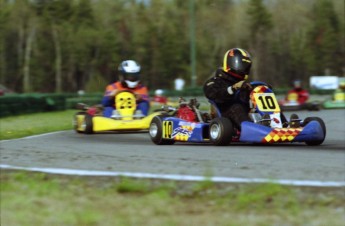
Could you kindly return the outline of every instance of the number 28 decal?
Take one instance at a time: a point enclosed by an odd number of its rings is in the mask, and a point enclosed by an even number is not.
[[[278,103],[273,93],[254,93],[255,102],[256,102],[258,110],[262,111],[263,112],[276,112],[280,111],[280,108]]]

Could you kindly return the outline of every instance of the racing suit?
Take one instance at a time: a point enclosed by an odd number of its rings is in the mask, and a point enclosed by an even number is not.
[[[115,100],[114,96],[110,95],[113,91],[120,91],[127,90],[131,91],[136,94],[137,100],[137,109],[141,110],[144,115],[148,115],[149,107],[150,107],[149,102],[149,98],[148,91],[147,87],[143,85],[140,83],[134,88],[130,88],[125,84],[127,83],[119,81],[114,83],[107,85],[102,102],[102,104],[104,107],[103,115],[106,117],[111,117],[112,113],[115,108]]]
[[[216,71],[212,77],[207,80],[204,84],[203,89],[205,96],[215,104],[219,109],[222,116],[230,119],[235,125],[239,130],[241,127],[241,123],[244,121],[251,121],[248,115],[249,109],[248,102],[249,94],[248,90],[241,90],[241,95],[237,97],[235,90],[231,90],[232,86],[242,80],[228,75],[220,68],[216,70]]]
[[[287,93],[286,100],[290,101],[293,100],[297,101],[300,104],[304,104],[309,98],[309,92],[307,90],[300,88],[295,88],[291,90]]]

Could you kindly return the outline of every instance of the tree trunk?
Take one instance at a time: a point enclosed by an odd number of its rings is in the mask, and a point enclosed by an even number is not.
[[[0,82],[1,84],[5,84],[6,65],[5,56],[5,41],[3,40],[1,40],[0,46],[1,44],[0,51],[0,69],[1,67],[0,72]]]
[[[36,29],[35,27],[32,27],[30,32],[26,40],[24,60],[23,71],[23,90],[24,92],[28,92],[32,91],[32,89],[30,81],[30,67],[31,53],[33,40],[35,35]]]
[[[24,57],[23,50],[25,48],[24,44],[25,40],[24,33],[24,27],[21,23],[18,27],[18,35],[17,52],[18,56],[17,59],[17,63],[18,69],[16,73],[16,77],[17,79],[21,79],[22,78],[23,70],[23,61]]]
[[[61,47],[59,38],[57,28],[53,23],[52,25],[52,31],[54,43],[55,53],[55,92],[59,93],[62,92],[62,72],[61,74],[62,68],[61,70],[62,66]]]

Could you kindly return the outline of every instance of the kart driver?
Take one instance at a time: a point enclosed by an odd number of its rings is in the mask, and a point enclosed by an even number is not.
[[[345,102],[345,78],[341,78],[340,83],[339,81],[339,85],[338,87],[333,94],[333,100],[339,102]]]
[[[304,104],[309,98],[309,93],[307,90],[303,89],[301,83],[302,85],[301,80],[295,80],[293,83],[293,89],[289,90],[285,99],[285,100],[290,101],[296,101],[300,104]]]
[[[168,97],[164,96],[164,91],[161,89],[157,89],[156,91],[155,89],[155,94],[153,98],[153,102],[161,104],[167,104],[168,99],[166,98]]]
[[[250,54],[245,50],[238,48],[234,48],[227,51],[224,56],[222,67],[217,69],[212,77],[207,80],[206,81],[203,87],[204,93],[207,98],[215,103],[219,109],[222,116],[230,119],[234,123],[236,127],[240,129],[242,121],[251,121],[248,115],[249,108],[237,98],[235,98],[235,91],[241,88],[244,91],[249,91],[250,87],[250,84],[245,82],[247,80],[250,70],[252,62]],[[249,92],[243,92],[248,94],[249,97]]]
[[[149,98],[148,91],[147,87],[143,85],[140,81],[140,72],[141,68],[139,64],[135,61],[131,60],[126,60],[121,63],[118,67],[119,76],[120,80],[114,83],[107,85],[106,88],[103,99],[102,100],[102,104],[104,107],[103,115],[106,117],[111,117],[112,113],[115,108],[115,95],[120,91],[127,90],[131,91],[136,95],[137,109],[141,111],[144,115],[148,115],[149,107],[150,107],[149,102]]]

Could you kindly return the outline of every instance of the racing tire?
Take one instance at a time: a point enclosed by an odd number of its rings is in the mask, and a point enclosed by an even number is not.
[[[175,143],[175,140],[169,139],[165,139],[161,136],[163,136],[163,129],[162,131],[163,126],[162,121],[163,116],[155,116],[152,120],[149,127],[149,134],[152,141],[154,143],[158,145],[171,145]]]
[[[316,146],[322,144],[324,142],[326,135],[326,127],[324,122],[321,118],[317,117],[307,117],[302,123],[302,125],[303,127],[307,125],[308,123],[312,121],[316,121],[319,122],[320,125],[323,131],[324,135],[322,139],[321,140],[311,141],[306,141],[305,143],[310,146]]]
[[[317,103],[308,103],[306,108],[307,108],[308,111],[319,111],[320,109],[320,105]]]
[[[73,120],[73,128],[75,132],[79,133],[83,133],[82,131],[76,130],[78,129],[77,120],[77,116],[82,115],[84,115],[85,117],[86,113],[87,112],[78,112],[74,115]]]
[[[88,134],[93,134],[93,119],[92,121],[93,116],[88,114],[86,114],[85,117],[85,133]]]
[[[209,136],[211,143],[212,143],[217,146],[225,146],[231,143],[234,128],[232,123],[228,118],[222,117],[218,118],[213,119],[210,123],[209,130]]]

